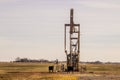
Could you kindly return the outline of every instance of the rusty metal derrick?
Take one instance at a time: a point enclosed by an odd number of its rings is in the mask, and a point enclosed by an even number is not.
[[[73,14],[74,16],[74,11],[72,8],[70,11],[70,24],[65,24],[65,30],[64,34],[65,32],[64,40],[65,44],[64,42],[66,57],[67,55],[67,68],[72,67],[73,69],[73,71],[79,71],[79,61],[80,47],[80,24],[74,24],[73,18],[74,18]],[[69,33],[66,31],[69,30]],[[67,43],[68,41],[69,39],[69,43]],[[69,45],[69,49],[68,46],[67,45]],[[67,35],[68,34],[70,35]]]

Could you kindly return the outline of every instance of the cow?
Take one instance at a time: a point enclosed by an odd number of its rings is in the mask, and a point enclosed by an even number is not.
[[[68,66],[67,68],[67,72],[71,72],[72,71],[73,73],[73,67],[72,66]]]
[[[49,72],[53,71],[51,72],[53,72],[54,70],[54,66],[49,66]]]

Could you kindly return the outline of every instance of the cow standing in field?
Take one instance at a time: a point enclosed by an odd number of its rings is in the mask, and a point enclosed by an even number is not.
[[[72,66],[68,66],[67,68],[67,72],[73,72],[73,67]]]
[[[54,70],[54,66],[49,66],[49,72],[53,71],[51,72],[53,72]]]

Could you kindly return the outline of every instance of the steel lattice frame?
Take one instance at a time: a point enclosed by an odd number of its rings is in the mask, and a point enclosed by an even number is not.
[[[64,43],[65,45],[64,44],[65,47],[65,51],[67,58],[67,69],[69,67],[73,67],[74,72],[75,71],[79,71],[79,61],[80,47],[80,24],[74,24],[73,17],[73,9],[71,9],[70,12],[70,24],[65,24],[65,33],[64,31],[65,35],[65,39],[64,37],[65,41],[64,39],[65,43]],[[69,43],[66,43],[67,42],[67,38],[69,38]],[[67,35],[67,29],[69,31],[69,35]],[[69,45],[69,48],[67,48],[67,45]]]

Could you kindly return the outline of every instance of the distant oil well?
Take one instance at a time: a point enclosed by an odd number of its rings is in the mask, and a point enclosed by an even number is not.
[[[80,47],[80,24],[75,24],[73,20],[74,15],[73,17],[74,11],[72,8],[70,11],[70,24],[65,24],[64,30],[65,28],[64,32],[65,30],[64,35],[64,47],[65,53],[67,57],[67,66],[65,67],[67,67],[65,70],[64,64],[62,64],[60,69],[59,70],[58,60],[57,63],[55,65],[49,66],[49,72],[54,72],[55,69],[57,72],[62,71],[62,72],[67,71],[67,72],[74,71],[80,71],[79,66],[79,61]]]
[[[65,28],[64,32],[65,30],[64,35],[64,46],[65,50],[64,48],[67,58],[67,71],[79,71],[79,61],[80,47],[80,24],[75,24],[73,19],[74,17],[74,11],[72,8],[70,11],[70,23],[69,24],[65,24],[65,26],[64,30]]]

